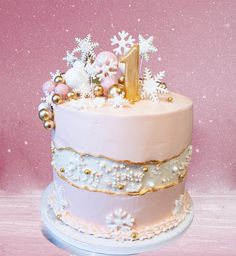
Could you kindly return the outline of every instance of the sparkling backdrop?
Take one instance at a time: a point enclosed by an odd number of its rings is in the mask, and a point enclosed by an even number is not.
[[[0,53],[1,67],[0,71],[2,92],[0,104],[1,109],[0,168],[0,189],[11,191],[43,189],[51,180],[50,155],[50,133],[42,128],[42,122],[38,120],[37,108],[41,95],[41,84],[49,78],[49,72],[57,69],[66,70],[66,64],[61,60],[67,49],[73,49],[75,36],[85,37],[89,32],[100,44],[100,50],[111,49],[110,38],[119,31],[124,29],[136,37],[140,33],[144,35],[154,35],[154,43],[158,48],[158,52],[148,64],[155,71],[165,70],[167,74],[166,81],[170,89],[181,93],[192,98],[194,102],[194,133],[193,138],[194,154],[189,176],[188,185],[191,190],[202,192],[210,192],[231,190],[236,188],[236,124],[236,95],[235,78],[236,56],[236,28],[235,23],[236,1],[207,1],[171,0],[153,1],[149,0],[141,1],[60,1],[56,0],[44,1],[12,1],[0,0],[0,7]]]

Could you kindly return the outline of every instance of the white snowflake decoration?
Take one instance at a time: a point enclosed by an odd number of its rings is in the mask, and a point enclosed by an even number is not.
[[[153,76],[150,70],[146,68],[144,72],[144,79],[141,85],[141,98],[144,99],[149,99],[155,102],[158,102],[159,100],[159,94],[167,94],[168,92],[168,90],[165,85],[164,87],[163,85],[160,81],[164,76],[164,71],[163,71],[159,73],[155,76]]]
[[[97,73],[97,69],[95,65],[93,64],[88,62],[85,67],[85,71],[88,73],[91,78],[95,78]]]
[[[108,102],[111,103],[114,108],[120,108],[128,106],[129,102],[129,101],[125,99],[123,94],[117,94],[113,97],[108,99]]]
[[[172,213],[173,213],[173,215],[179,214],[183,211],[184,205],[184,195],[182,194],[178,200],[175,200],[175,207]]]
[[[120,39],[117,38],[117,36],[113,36],[113,38],[111,38],[111,45],[118,45],[117,48],[113,49],[113,50],[117,56],[118,55],[126,54],[133,45],[135,41],[135,39],[127,32],[126,32],[123,30],[122,32],[118,32]]]
[[[127,231],[131,230],[134,225],[135,220],[134,219],[132,216],[125,211],[121,209],[117,209],[111,214],[106,216],[106,221],[107,225],[111,230],[120,231]]]
[[[50,92],[52,93],[46,93],[45,97],[42,97],[41,100],[45,103],[47,104],[45,105],[49,106],[47,107],[54,106],[54,104],[52,100],[52,96],[54,95],[54,91]]]
[[[117,61],[111,60],[106,64],[97,65],[96,68],[97,74],[96,76],[100,79],[98,80],[102,80],[104,78],[109,76],[110,77],[115,76],[117,69],[118,65]]]
[[[149,59],[149,54],[153,52],[157,52],[157,48],[153,46],[153,36],[148,37],[150,38],[144,39],[144,38],[140,33],[139,38],[140,54],[147,62]]]
[[[76,93],[79,93],[80,97],[83,98],[93,98],[95,97],[94,92],[94,84],[93,84],[88,81],[87,83],[82,83],[84,84],[79,85],[77,89],[73,89],[72,91]]]
[[[76,51],[74,49],[71,53],[68,51],[67,50],[66,55],[67,56],[63,57],[63,61],[64,59],[67,63],[67,66],[73,66],[74,62],[78,60],[78,57],[75,56]]]
[[[64,191],[63,187],[58,185],[57,182],[54,181],[52,191],[51,197],[50,195],[49,200],[49,204],[52,205],[53,205],[54,210],[56,214],[60,214],[61,213],[65,210],[68,205],[68,201],[66,199],[64,195]]]
[[[57,76],[61,76],[62,74],[63,73],[59,70],[56,70],[55,73],[51,72],[50,73],[52,82],[53,80],[54,82],[54,80]]]
[[[81,60],[84,62],[86,62],[87,58],[91,57],[94,58],[95,58],[95,54],[94,50],[99,44],[91,41],[91,36],[89,33],[84,39],[78,38],[79,37],[75,38],[75,39],[77,43],[77,47],[75,49],[76,52],[80,52],[81,54]]]

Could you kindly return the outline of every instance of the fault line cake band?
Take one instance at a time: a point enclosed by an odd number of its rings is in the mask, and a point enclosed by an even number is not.
[[[63,58],[70,68],[64,73],[59,70],[51,74],[51,80],[43,84],[43,90],[44,96],[38,108],[40,117],[46,129],[52,129],[52,156],[53,180],[47,202],[55,218],[54,225],[64,233],[69,228],[75,232],[99,239],[109,239],[113,241],[133,241],[151,239],[177,227],[185,220],[191,209],[191,198],[185,190],[185,183],[192,152],[191,140],[192,136],[192,101],[188,98],[179,94],[168,91],[166,84],[162,81],[165,75],[164,71],[155,74],[149,69],[142,66],[143,61],[148,61],[151,54],[157,52],[157,48],[153,44],[153,37],[138,36],[138,43],[128,32],[122,31],[111,39],[111,45],[115,47],[112,52],[105,51],[95,54],[98,43],[92,41],[91,35],[81,38],[76,38],[76,47]]]

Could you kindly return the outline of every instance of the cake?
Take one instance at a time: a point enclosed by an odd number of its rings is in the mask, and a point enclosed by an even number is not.
[[[111,39],[111,45],[116,47],[114,53],[105,51],[95,55],[95,49],[99,44],[93,42],[90,34],[83,39],[76,38],[77,47],[67,54],[64,59],[69,67],[65,74],[58,70],[51,74],[52,78],[42,86],[45,94],[39,107],[39,115],[46,129],[50,129],[52,134],[52,158],[53,180],[48,191],[46,201],[47,206],[55,223],[59,223],[58,227],[65,227],[59,231],[81,241],[85,236],[87,243],[93,245],[94,241],[120,242],[134,245],[138,242],[155,239],[162,235],[176,229],[184,222],[191,211],[191,198],[185,190],[185,183],[192,152],[191,140],[192,132],[192,101],[186,97],[168,90],[163,80],[165,72],[161,71],[155,75],[146,67],[142,73],[141,62],[149,60],[150,54],[156,52],[157,48],[153,44],[153,37],[144,38],[141,34],[137,44],[133,37],[123,30]],[[74,232],[67,232],[68,228]]]

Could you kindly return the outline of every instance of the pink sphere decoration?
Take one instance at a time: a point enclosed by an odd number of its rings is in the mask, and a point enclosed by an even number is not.
[[[104,52],[100,52],[97,56],[95,60],[95,64],[100,66],[101,65],[105,65],[103,64],[107,65],[111,62],[109,61],[116,61],[116,62],[118,61],[116,55],[115,56],[112,52],[106,51],[102,51]]]
[[[49,94],[53,91],[55,90],[55,84],[50,80],[46,82],[45,82],[42,87],[43,91],[45,95]]]
[[[58,84],[55,89],[55,93],[60,95],[60,96],[64,98],[66,97],[68,92],[69,92],[69,87],[65,84]]]
[[[108,89],[113,85],[117,83],[117,79],[116,79],[113,77],[106,77],[102,79],[101,84],[104,90],[104,95],[107,95]]]

